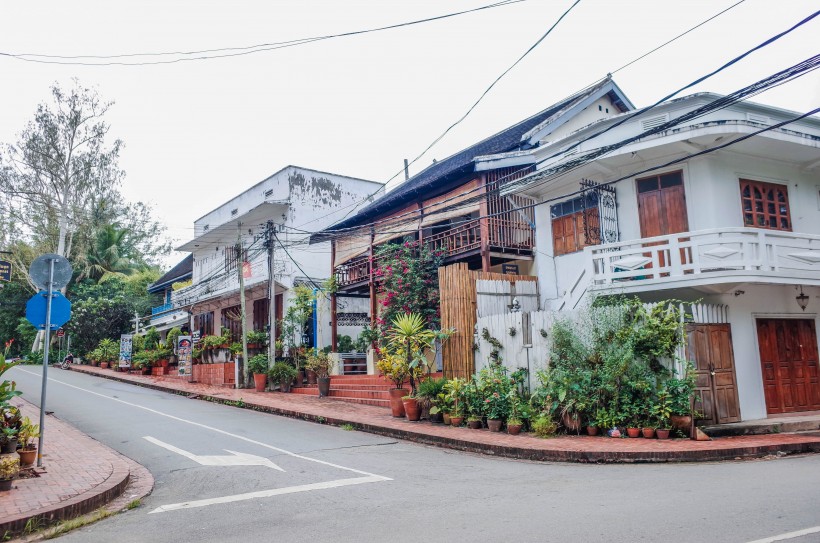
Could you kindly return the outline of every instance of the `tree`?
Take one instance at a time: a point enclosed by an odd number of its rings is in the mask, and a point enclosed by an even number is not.
[[[113,103],[102,101],[95,91],[83,87],[75,80],[72,90],[64,91],[56,82],[51,88],[53,104],[39,104],[33,120],[24,128],[17,145],[7,145],[0,157],[0,188],[7,198],[20,203],[19,207],[11,206],[17,218],[42,238],[50,238],[56,242],[53,252],[68,257],[71,253],[71,238],[69,234],[88,212],[87,203],[102,195],[108,195],[117,188],[124,174],[117,165],[122,142],[117,140],[108,148],[104,143],[110,126],[102,119]]]
[[[127,231],[114,225],[107,225],[97,232],[95,242],[85,256],[78,280],[88,278],[103,282],[110,277],[131,275],[137,271],[137,265],[125,255],[127,251],[126,242]]]

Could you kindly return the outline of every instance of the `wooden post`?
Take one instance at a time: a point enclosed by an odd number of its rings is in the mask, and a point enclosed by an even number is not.
[[[375,328],[377,314],[376,291],[375,287],[374,270],[375,263],[374,256],[374,244],[375,234],[374,227],[371,226],[369,257],[369,290],[370,302],[371,324],[371,328]]]
[[[331,331],[331,352],[338,352],[338,341],[337,318],[337,298],[335,290],[330,294]],[[335,240],[331,240],[331,277],[335,277],[335,267],[336,247]]]
[[[486,272],[490,272],[490,220],[488,216],[489,212],[487,184],[487,179],[486,174],[481,174],[481,182],[482,190],[478,192],[483,194],[479,207],[479,221],[481,242],[480,243],[480,252],[482,264],[482,271]]]

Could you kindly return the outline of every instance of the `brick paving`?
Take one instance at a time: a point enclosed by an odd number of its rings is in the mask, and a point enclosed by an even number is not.
[[[148,471],[141,466],[87,436],[63,421],[49,415],[46,420],[45,449],[42,468],[34,468],[39,477],[21,478],[14,481],[12,491],[0,492],[0,535],[10,532],[15,533],[22,530],[30,518],[37,517],[42,525],[83,514],[106,504],[118,496],[129,495],[132,499],[147,495],[153,487],[153,479]],[[39,420],[39,408],[17,397],[12,403],[20,408],[24,415],[35,421]]]
[[[638,438],[615,439],[604,437],[568,436],[540,439],[530,435],[512,436],[502,433],[451,427],[425,422],[412,422],[391,417],[389,409],[300,394],[257,392],[251,389],[233,389],[186,382],[174,377],[145,376],[115,372],[89,366],[74,366],[72,370],[164,391],[232,405],[241,400],[244,407],[260,411],[317,422],[336,425],[350,424],[359,430],[406,440],[460,450],[516,458],[545,461],[597,462],[669,462],[726,460],[761,457],[769,455],[820,452],[820,435],[783,433],[777,434],[723,437],[707,441],[694,441],[686,439],[661,440]]]

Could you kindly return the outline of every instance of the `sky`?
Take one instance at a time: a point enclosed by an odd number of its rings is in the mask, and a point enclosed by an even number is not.
[[[70,86],[73,77],[115,103],[105,118],[111,125],[110,137],[124,140],[120,166],[128,173],[121,190],[128,200],[148,202],[177,246],[193,237],[193,221],[285,166],[294,165],[381,182],[403,177],[403,159],[413,159],[466,112],[488,86],[545,33],[575,0],[528,0],[432,22],[233,57],[159,64],[91,66],[27,62],[6,54],[78,56],[194,51],[288,41],[396,24],[483,6],[494,0],[334,1],[303,0],[251,1],[5,1],[0,10],[0,143],[14,143],[40,102],[48,101],[51,83]],[[542,110],[610,73],[637,108],[651,104],[812,14],[818,3],[804,0],[746,0],[707,24],[621,71],[616,69],[730,6],[739,0],[633,1],[581,0],[555,29],[487,94],[472,113],[409,168],[411,174]],[[726,94],[818,53],[820,17],[685,93],[708,91]],[[820,105],[820,70],[759,95],[752,100],[802,113]],[[181,57],[141,56],[117,59],[126,62],[152,62]],[[185,255],[175,252],[163,261],[168,268]]]

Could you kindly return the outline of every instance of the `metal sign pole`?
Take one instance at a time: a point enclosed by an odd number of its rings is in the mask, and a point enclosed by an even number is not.
[[[43,370],[40,409],[40,433],[38,443],[37,467],[42,467],[45,420],[47,380],[47,376],[49,357],[49,351],[51,331],[51,310],[53,290],[54,268],[54,259],[49,259],[49,279],[47,287],[47,300],[45,324],[45,341],[43,361]]]

